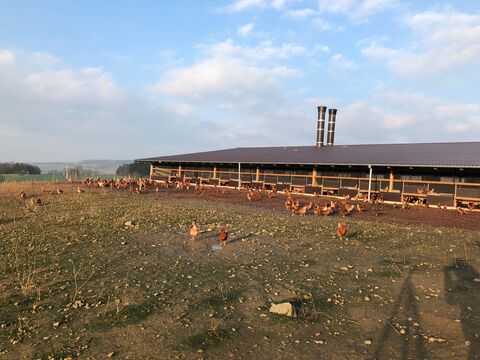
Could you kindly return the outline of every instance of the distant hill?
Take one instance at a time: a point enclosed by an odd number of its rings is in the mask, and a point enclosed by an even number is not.
[[[130,160],[84,160],[76,162],[46,162],[32,163],[41,169],[42,173],[47,173],[51,171],[64,171],[67,167],[70,168],[82,167],[84,169],[98,171],[99,173],[113,175],[111,174],[115,174],[117,169],[121,166],[133,162]]]

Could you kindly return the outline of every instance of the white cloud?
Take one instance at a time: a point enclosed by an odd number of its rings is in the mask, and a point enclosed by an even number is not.
[[[352,61],[347,59],[344,55],[340,54],[335,54],[330,57],[329,62],[330,66],[335,70],[346,71],[355,69],[358,66]]]
[[[245,37],[251,34],[253,29],[254,29],[254,24],[252,23],[248,23],[238,28],[237,32],[240,36]]]
[[[320,18],[316,18],[312,20],[311,24],[317,28],[323,31],[332,30],[332,29],[337,30],[341,29],[341,28],[334,25],[330,22],[324,19]]]
[[[334,0],[336,1],[328,0],[319,0],[318,4],[319,12],[324,13],[342,14],[353,20],[360,21],[368,19],[372,15],[393,8],[398,5],[398,0]]]
[[[254,9],[268,9],[268,8],[276,10],[283,10],[288,3],[294,2],[299,0],[235,0],[225,7],[221,9],[226,12],[233,13],[241,12]]]
[[[115,83],[111,75],[105,72],[100,68],[83,68],[78,70],[65,69],[59,70],[48,70],[28,75],[24,78],[24,82],[29,91],[37,97],[52,101],[63,102],[109,102],[120,100],[124,95],[124,91]]]
[[[14,63],[15,61],[15,56],[13,52],[9,50],[5,49],[0,49],[0,66],[5,65],[10,65]]]
[[[286,12],[285,11],[284,17],[301,20],[302,19],[313,16],[318,12],[310,8],[304,8],[302,9],[293,9]]]
[[[277,84],[282,79],[295,75],[296,71],[286,66],[275,63],[280,60],[305,53],[306,49],[294,44],[284,44],[277,48],[270,42],[262,42],[256,47],[244,47],[236,44],[230,40],[200,47],[204,55],[202,59],[190,66],[176,68],[169,71],[159,83],[152,87],[153,92],[180,97],[185,97],[200,100],[208,100],[213,98],[234,99],[245,97],[244,101],[248,101],[251,96],[266,91]]]
[[[450,102],[437,98],[425,96],[424,94],[407,91],[386,91],[380,94],[375,94],[371,99],[355,101],[340,110],[337,116],[337,137],[344,143],[358,143],[421,142],[467,140],[477,140],[480,136],[480,103]]]
[[[266,61],[286,59],[290,57],[304,54],[307,51],[305,47],[292,43],[286,43],[279,46],[274,46],[272,41],[263,41],[254,47],[245,47],[237,44],[230,40],[228,40],[208,45],[202,45],[201,48],[207,56],[213,55],[215,57],[223,57],[227,58],[234,57],[246,58],[257,61]]]
[[[129,159],[164,153],[173,153],[178,151],[178,134],[187,134],[193,141],[182,145],[184,151],[194,150],[195,146],[208,146],[212,138],[207,134],[218,127],[210,120],[202,121],[202,117],[197,114],[194,119],[189,118],[192,112],[190,104],[166,105],[160,101],[133,94],[118,85],[112,75],[100,68],[72,68],[66,66],[53,55],[7,50],[13,54],[16,61],[8,67],[0,67],[0,132],[2,136],[0,143],[0,161],[73,161],[88,158],[118,158]]]
[[[291,58],[306,53],[306,48],[293,44],[283,44],[275,45],[269,41],[261,42],[252,47],[242,46],[230,40],[222,42],[198,46],[197,60],[191,65],[178,67],[166,72],[157,84],[151,87],[152,96],[167,97],[171,102],[188,103],[195,107],[195,114],[208,114],[214,124],[207,137],[215,144],[214,148],[237,146],[251,146],[269,144],[275,145],[301,143],[304,137],[304,126],[310,122],[306,114],[310,110],[296,104],[295,86],[293,82],[298,75],[298,70],[285,65]],[[295,119],[295,126],[292,130],[292,119]]]
[[[201,61],[189,67],[171,70],[160,83],[153,87],[153,91],[163,94],[185,97],[190,97],[196,99],[206,99],[214,97],[240,97],[255,93],[266,89],[275,84],[280,78],[290,76],[294,74],[293,70],[283,66],[279,66],[271,69],[265,68],[250,64],[244,60],[232,58],[228,59],[222,58],[209,58]]]
[[[274,9],[278,10],[282,10],[285,6],[288,3],[293,1],[291,0],[273,0],[271,1],[271,5]]]
[[[314,48],[315,51],[323,52],[327,53],[330,52],[330,48],[326,45],[320,44],[316,43],[318,44],[315,44],[313,48]]]
[[[266,6],[268,2],[265,0],[235,0],[234,2],[224,8],[225,11],[230,12],[240,12],[253,8],[261,8]]]
[[[440,73],[467,65],[476,66],[480,61],[480,14],[465,14],[449,9],[441,11],[428,11],[407,16],[404,21],[412,33],[412,40],[403,47],[387,47],[378,42],[373,41],[362,50],[363,55],[371,59],[383,61],[395,72],[402,75],[415,76],[420,76]]]

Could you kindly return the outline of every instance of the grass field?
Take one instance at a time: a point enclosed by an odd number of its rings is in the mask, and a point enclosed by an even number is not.
[[[23,175],[17,174],[0,174],[0,183],[19,183],[17,182],[24,183],[28,182],[31,183],[39,183],[39,185],[48,182],[65,182],[65,175],[57,175],[41,174],[37,175],[27,174]],[[111,174],[102,174],[102,179],[112,179],[116,177],[115,175]],[[74,180],[82,180],[83,178],[79,179]]]
[[[27,174],[23,175],[17,174],[0,174],[2,182],[49,182],[56,181],[60,182],[65,180],[65,177],[60,175],[49,175],[45,174],[35,175]]]
[[[380,217],[353,215],[345,219],[349,232],[346,240],[336,239],[335,232],[339,217],[293,217],[282,209],[283,197],[247,203],[243,192],[210,190],[198,197],[191,191],[167,190],[140,195],[116,191],[87,189],[84,194],[76,194],[73,187],[64,186],[65,195],[41,195],[42,205],[31,209],[16,196],[20,186],[0,185],[0,358],[11,359],[113,358],[130,359],[272,359],[424,359],[474,359],[480,352],[480,248],[479,213],[469,214],[442,227],[418,220],[431,209],[412,209],[411,220],[397,219],[387,211]],[[298,317],[290,318],[268,313],[270,303],[290,301],[297,307]],[[230,229],[230,241],[224,249],[212,251],[221,227]],[[203,231],[195,241],[188,239],[186,228],[196,218]],[[28,194],[41,192],[41,186],[25,189]],[[126,221],[133,221],[136,226],[124,226]]]

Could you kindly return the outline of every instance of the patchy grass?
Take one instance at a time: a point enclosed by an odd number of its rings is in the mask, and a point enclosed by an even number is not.
[[[0,357],[8,359],[62,357],[103,358],[110,353],[119,358],[223,358],[227,357],[363,359],[367,357],[396,358],[405,352],[435,358],[465,357],[478,346],[480,285],[477,281],[480,255],[479,232],[458,227],[436,227],[415,223],[386,221],[359,216],[346,217],[349,234],[342,242],[334,235],[339,218],[292,217],[281,209],[281,198],[248,203],[235,192],[218,193],[213,190],[206,196],[196,196],[193,192],[172,190],[136,196],[123,192],[89,189],[83,194],[76,194],[76,185],[46,184],[29,189],[9,184],[0,187]],[[269,304],[290,301],[296,306],[299,317],[292,319],[268,314]],[[229,228],[231,241],[223,250],[211,251],[221,227]],[[15,196],[22,190],[42,199],[42,205],[32,208]],[[186,230],[194,217],[203,231],[194,242],[188,239]],[[56,187],[66,190],[64,195],[43,195],[41,190]],[[417,339],[400,333],[402,327],[416,329]],[[125,221],[138,221],[139,227],[125,227]],[[430,341],[430,337],[448,339],[444,342]],[[468,222],[479,214],[469,214]]]

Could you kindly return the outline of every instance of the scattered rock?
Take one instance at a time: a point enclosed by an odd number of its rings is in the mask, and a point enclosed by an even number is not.
[[[139,227],[139,225],[138,221],[132,220],[130,221],[126,221],[124,224],[126,228],[133,227]]]
[[[364,344],[367,345],[371,345],[372,343],[372,341],[368,339],[364,341]]]
[[[287,316],[292,317],[296,317],[296,314],[295,309],[291,303],[288,302],[284,303],[276,304],[272,303],[269,312]]]
[[[77,309],[83,307],[85,305],[81,300],[77,300],[72,304],[72,308],[75,309]]]

